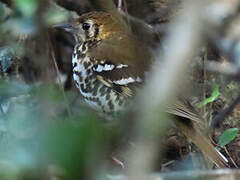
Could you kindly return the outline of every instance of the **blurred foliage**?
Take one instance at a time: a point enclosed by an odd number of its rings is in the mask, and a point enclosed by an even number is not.
[[[239,130],[237,129],[239,128],[230,128],[226,130],[225,130],[221,136],[220,137],[218,143],[220,146],[224,146],[228,144],[236,138]]]
[[[82,121],[77,123],[73,125],[68,122],[59,123],[58,125],[49,128],[43,133],[44,135],[40,141],[42,143],[41,145],[42,151],[40,151],[40,158],[46,165],[50,164],[54,164],[58,165],[64,169],[64,172],[66,172],[68,177],[72,178],[89,176],[93,178],[95,173],[97,174],[97,171],[101,169],[101,163],[104,163],[103,159],[104,145],[103,141],[104,137],[103,129],[99,123],[99,121],[96,121],[94,117],[87,115]],[[85,174],[91,169],[91,174]],[[77,116],[71,118],[75,119],[80,118]],[[96,172],[93,171],[96,170]]]
[[[44,19],[46,24],[50,25],[57,24],[62,22],[67,21],[67,20],[69,13],[65,10],[55,7],[53,7],[49,9],[44,15]]]
[[[8,20],[4,25],[4,30],[6,31],[10,31],[16,36],[23,36],[35,34],[37,30],[36,25],[36,21],[35,23],[34,17],[20,17],[18,18],[13,18]]]
[[[60,7],[50,3],[51,6],[45,9],[38,9],[42,7],[40,7],[40,1],[38,0],[14,0],[14,8],[12,12],[11,12],[8,20],[4,22],[4,26],[2,26],[4,32],[10,32],[14,34],[16,36],[22,36],[33,35],[37,33],[37,31],[41,30],[42,26],[47,26],[65,21],[66,21],[69,16],[71,13]],[[0,11],[0,21],[4,16],[3,12],[4,14],[4,9],[2,4],[0,4],[0,10],[3,10],[3,11]]]
[[[4,8],[4,4],[0,2],[0,22],[4,20],[4,16],[5,12]]]
[[[3,47],[5,48],[0,48],[0,61],[2,69],[0,69],[0,71],[1,73],[6,72],[9,67],[10,69],[10,67],[13,62],[14,54],[14,50],[12,48],[8,47]],[[2,71],[4,72],[1,72]]]
[[[50,25],[66,21],[70,13],[62,8],[51,3],[41,6],[42,1],[36,0],[13,0],[13,5],[8,14],[5,13],[6,7],[3,3],[0,3],[0,18],[2,38],[0,42],[0,61],[1,65],[0,74],[6,73],[6,76],[0,78],[0,180],[39,179],[51,179],[55,177],[62,176],[68,179],[92,179],[104,166],[109,146],[109,142],[115,132],[110,128],[104,126],[98,115],[84,106],[76,98],[76,94],[70,91],[66,92],[56,83],[47,83],[42,80],[27,84],[24,82],[24,78],[20,71],[25,68],[26,74],[31,73],[28,68],[32,68],[32,64],[36,64],[36,60],[34,48],[36,40],[40,34],[41,29],[45,31]],[[43,65],[50,64],[43,61],[53,61],[46,59],[48,51],[44,50],[44,59],[39,59]],[[25,53],[32,51],[32,57]],[[23,40],[30,39],[27,43]],[[74,109],[69,107],[74,105]],[[67,109],[71,109],[70,113]],[[52,69],[49,71],[56,71]]]
[[[23,57],[24,50],[22,45],[18,43],[19,44],[9,44],[8,46],[0,47],[0,63],[1,67],[0,69],[0,73],[6,72],[12,65],[13,63],[17,63],[17,59],[19,59],[22,55]]]
[[[44,175],[51,174],[51,170],[50,166],[59,169],[60,173],[69,179],[86,178],[93,178],[104,166],[104,160],[108,151],[110,138],[117,132],[111,128],[106,127],[95,113],[83,106],[78,106],[78,112],[73,112],[69,115],[66,111],[66,106],[62,91],[55,85],[42,85],[38,84],[30,86],[19,81],[0,80],[0,95],[1,93],[0,107],[6,102],[9,102],[8,110],[0,114],[0,158],[0,179],[19,179],[19,172],[25,177],[22,173],[26,170],[27,175],[35,172],[37,177]],[[67,98],[71,100],[75,97],[70,93],[66,93]]]
[[[37,9],[38,5],[38,0],[14,0],[15,5],[20,11],[24,16],[33,16]]]
[[[37,29],[36,15],[36,11],[38,7],[38,0],[15,0],[13,1],[14,5],[14,8],[10,15],[11,18],[4,22],[4,26],[3,27],[4,31],[9,31],[18,36],[21,35],[27,35],[36,33]]]

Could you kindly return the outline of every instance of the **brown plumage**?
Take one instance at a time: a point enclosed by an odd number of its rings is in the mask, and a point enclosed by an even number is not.
[[[226,161],[213,146],[210,141],[202,132],[206,127],[205,128],[204,120],[195,110],[191,105],[189,102],[184,99],[178,98],[181,100],[176,101],[174,105],[168,108],[167,112],[171,113],[171,114],[175,115],[174,121],[176,125],[186,137],[187,137],[201,150],[204,155],[214,162],[217,166],[222,168],[227,167],[228,167],[228,165]]]
[[[138,41],[124,26],[119,23],[118,19],[107,13],[101,12],[93,12],[82,15],[81,17],[71,24],[59,25],[67,31],[72,33],[76,40],[72,61],[73,65],[73,77],[77,87],[87,103],[96,109],[104,113],[112,113],[124,109],[129,102],[129,97],[134,97],[136,88],[143,84],[146,72],[150,71],[153,60],[153,58],[149,50],[145,47],[143,43]],[[207,138],[195,127],[202,119],[194,110],[189,103],[185,103],[181,100],[166,110],[170,113],[176,115],[176,124],[188,138],[190,138],[207,157],[220,167],[227,167],[227,164]]]

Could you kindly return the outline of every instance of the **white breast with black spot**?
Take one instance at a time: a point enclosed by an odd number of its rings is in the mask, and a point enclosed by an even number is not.
[[[80,45],[80,44],[75,46],[73,55],[72,56],[73,73],[73,77],[75,84],[79,90],[84,99],[88,104],[94,108],[98,108],[98,104],[96,102],[87,100],[87,98],[88,98],[92,97],[92,93],[90,91],[88,92],[85,91],[87,84],[85,84],[86,78],[92,76],[93,72],[91,69],[92,67],[92,65],[90,61],[90,57],[86,56],[79,53],[82,52],[83,46],[83,44]],[[84,66],[84,62],[88,63],[89,65],[90,66],[86,69]],[[92,77],[93,79],[94,81],[94,77]],[[79,57],[80,56],[82,57]]]
[[[77,87],[87,103],[88,104],[92,107],[96,109],[101,110],[105,112],[111,112],[112,110],[109,104],[109,99],[111,99],[114,107],[114,111],[118,111],[123,109],[123,106],[119,105],[115,100],[120,96],[116,92],[111,89],[109,93],[110,98],[107,98],[107,95],[102,96],[100,90],[103,86],[103,88],[110,88],[105,85],[99,81],[100,84],[98,90],[97,88],[97,93],[94,94],[92,90],[94,87],[93,82],[97,80],[98,81],[93,71],[93,63],[92,63],[90,58],[85,54],[81,54],[80,52],[84,53],[83,49],[87,50],[87,48],[86,47],[82,48],[84,44],[79,45],[81,44],[75,46],[74,51],[72,58],[73,72],[73,78]],[[88,77],[88,83],[85,82]],[[98,102],[95,101],[97,98]],[[86,64],[88,65],[86,69]],[[119,98],[122,99],[122,97]],[[87,89],[88,91],[85,90]]]

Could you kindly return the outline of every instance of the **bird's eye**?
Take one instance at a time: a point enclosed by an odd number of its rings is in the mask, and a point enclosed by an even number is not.
[[[87,23],[83,23],[82,26],[83,30],[88,30],[90,27],[91,26]]]

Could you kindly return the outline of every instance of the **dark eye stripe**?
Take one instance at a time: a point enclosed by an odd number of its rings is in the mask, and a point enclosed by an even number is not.
[[[95,27],[94,37],[96,38],[98,36],[99,32],[99,31],[98,27]]]
[[[85,31],[85,35],[87,39],[91,38],[89,36],[89,31]]]

